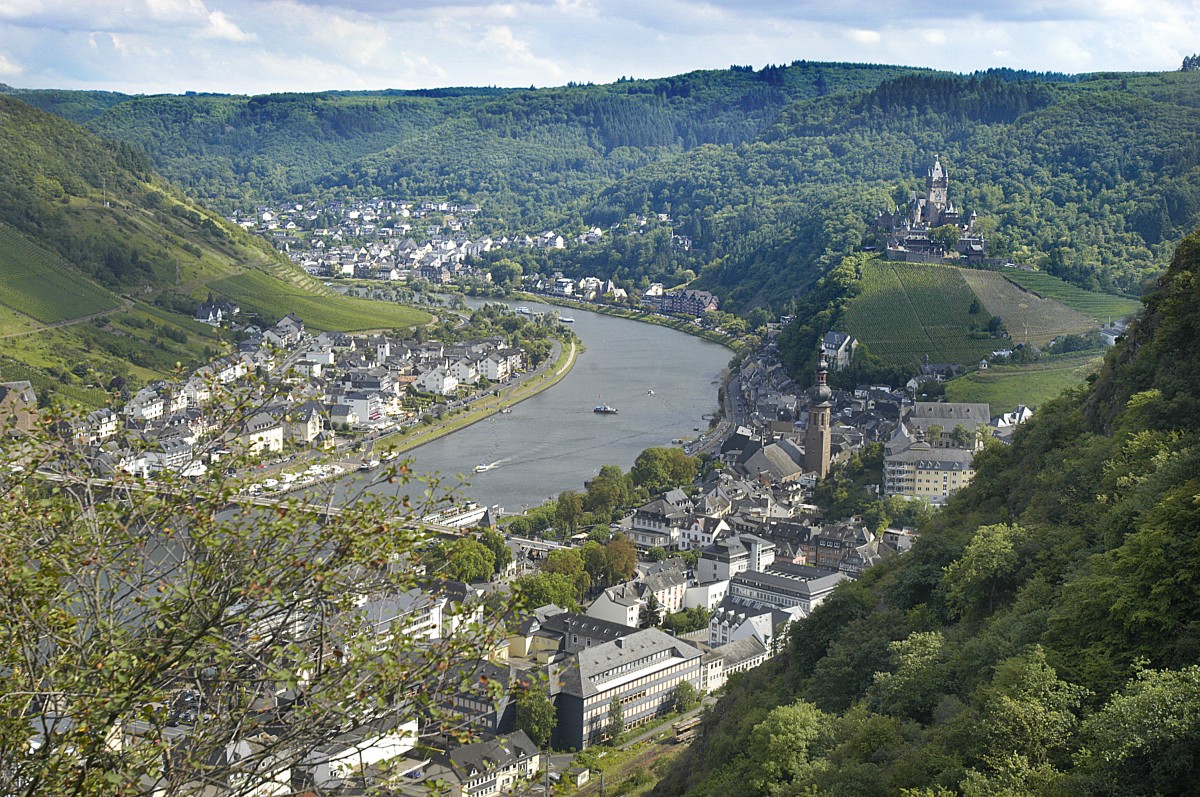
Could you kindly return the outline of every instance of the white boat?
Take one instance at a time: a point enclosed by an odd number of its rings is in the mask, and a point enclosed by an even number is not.
[[[474,470],[475,473],[481,473],[487,471],[491,469],[496,466],[493,464],[481,464],[475,465]]]
[[[561,317],[558,319],[560,323],[565,323],[570,324],[575,322],[575,319],[572,317]]]
[[[618,413],[618,409],[608,405],[604,404],[595,407],[593,412],[599,414],[614,414]]]
[[[653,389],[648,389],[646,393],[647,395],[651,395],[651,396],[655,395],[655,393]]]
[[[531,310],[527,307],[518,307],[517,310],[518,313],[524,315],[531,315]]]

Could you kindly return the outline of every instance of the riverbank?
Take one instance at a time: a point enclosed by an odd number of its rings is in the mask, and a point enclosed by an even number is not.
[[[745,348],[744,341],[716,331],[704,329],[689,321],[683,319],[655,314],[644,311],[610,305],[575,301],[561,297],[527,293],[518,291],[512,294],[511,300],[537,302],[587,311],[669,328],[722,346],[736,353],[742,352]]]
[[[374,442],[375,446],[401,454],[472,425],[545,391],[559,382],[571,371],[583,347],[572,340],[568,347],[559,346],[558,356],[551,365],[539,367],[538,371],[514,385],[502,388],[471,403],[469,407],[445,421],[436,422],[428,426],[414,426],[381,437]]]

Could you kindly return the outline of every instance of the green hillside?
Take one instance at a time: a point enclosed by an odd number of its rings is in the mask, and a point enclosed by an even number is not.
[[[38,246],[7,225],[0,223],[0,303],[15,311],[47,324],[91,315],[115,308],[120,301],[112,293],[84,280],[81,275],[59,257]]]
[[[926,525],[912,551],[869,570],[837,591],[808,617],[792,627],[786,650],[766,665],[730,681],[728,692],[706,716],[700,737],[665,773],[653,792],[656,796],[866,794],[877,795],[1160,795],[1192,793],[1200,773],[1200,579],[1200,354],[1194,344],[1200,321],[1200,232],[1185,238],[1126,339],[1110,352],[1093,382],[1042,406],[1009,445],[992,445],[976,457],[977,478]]]
[[[667,78],[530,90],[465,90],[232,96],[82,97],[74,108],[60,93],[18,95],[87,119],[90,130],[138,146],[159,170],[194,195],[223,210],[269,200],[380,195],[398,200],[442,196],[481,202],[477,233],[556,230],[568,235],[592,226],[624,225],[595,246],[550,252],[497,253],[518,260],[524,272],[595,274],[634,291],[656,281],[674,285],[698,275],[692,286],[717,292],[726,309],[744,313],[757,325],[774,314],[806,310],[806,298],[844,257],[879,240],[871,224],[877,212],[907,201],[937,154],[949,173],[951,200],[964,212],[977,212],[994,256],[1029,263],[1082,289],[1135,296],[1162,269],[1183,232],[1200,223],[1200,158],[1194,121],[1200,102],[1200,74],[1189,73],[1046,75],[1000,70],[961,76],[898,67],[800,62],[784,66],[701,71]],[[689,236],[690,250],[672,245],[671,234]],[[633,236],[638,216],[653,223]],[[799,375],[805,364],[794,357],[788,364]]]
[[[260,310],[268,322],[296,309],[316,329],[400,328],[428,321],[428,314],[394,305],[346,299],[303,272],[262,242],[189,200],[153,172],[148,160],[128,145],[101,140],[78,126],[0,94],[0,330],[8,371],[32,368],[45,374],[38,386],[85,403],[116,375],[140,382],[161,377],[180,367],[191,368],[231,347],[230,333],[193,322],[194,306],[214,294]],[[123,305],[117,294],[131,297]],[[81,322],[99,312],[103,317]]]
[[[916,365],[928,357],[931,362],[973,364],[1005,342],[981,331],[973,339],[968,329],[973,326],[979,331],[987,322],[986,315],[969,313],[975,295],[958,269],[933,265],[898,263],[876,260],[863,265],[861,293],[847,306],[844,323],[846,329],[887,365]]]
[[[1081,386],[1087,378],[1097,372],[1103,363],[1103,353],[1091,351],[1051,357],[1043,357],[1034,363],[1019,365],[992,365],[988,369],[975,371],[948,381],[945,387],[945,400],[954,402],[987,403],[996,411],[1006,411],[1021,405],[1039,407],[1067,390]]]
[[[1055,300],[1101,323],[1108,323],[1136,313],[1142,305],[1136,298],[1095,292],[1084,290],[1050,274],[1018,270],[1004,271],[1004,278],[1041,297]]]

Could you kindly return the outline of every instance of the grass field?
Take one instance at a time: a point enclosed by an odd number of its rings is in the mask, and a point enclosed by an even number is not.
[[[1101,323],[1107,323],[1139,311],[1141,306],[1140,300],[1130,297],[1087,291],[1065,282],[1057,277],[1041,272],[1032,272],[1020,270],[1005,270],[1002,275],[1009,281],[1042,297],[1055,300]]]
[[[118,297],[96,285],[78,273],[59,257],[39,247],[7,225],[0,225],[0,303],[41,323],[48,324],[87,316],[114,308],[120,303]]]
[[[1063,334],[1081,334],[1096,327],[1093,319],[1052,299],[1024,290],[997,272],[964,269],[961,273],[989,314],[999,316],[1003,321],[1014,343],[1029,343],[1041,347]]]
[[[1064,390],[1081,384],[1088,375],[1098,369],[1104,354],[1093,351],[1047,358],[1029,365],[995,366],[951,380],[946,385],[946,399],[953,402],[986,402],[991,406],[993,414],[1008,411],[1021,404],[1037,407],[1058,395]]]
[[[413,308],[363,299],[346,298],[339,295],[329,296],[316,296],[259,271],[248,271],[240,275],[211,283],[209,287],[223,296],[235,301],[241,306],[243,313],[257,313],[276,320],[289,313],[294,313],[309,326],[328,331],[355,331],[411,327],[428,322],[431,318],[430,314]]]
[[[868,349],[889,365],[918,365],[927,354],[932,362],[975,363],[1006,341],[991,338],[971,339],[967,328],[979,317],[968,312],[975,296],[958,268],[933,265],[871,261],[863,267],[862,292],[846,308],[845,319],[846,330],[867,345]]]

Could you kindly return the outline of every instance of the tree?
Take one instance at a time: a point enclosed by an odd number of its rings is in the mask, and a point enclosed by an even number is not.
[[[940,632],[919,632],[910,635],[906,639],[893,642],[889,646],[897,665],[893,672],[875,672],[873,683],[867,694],[869,706],[877,712],[925,722],[942,696],[946,678],[942,658],[944,639]]]
[[[658,447],[645,449],[636,459],[630,475],[635,485],[646,488],[652,495],[682,485],[690,485],[697,473],[696,460],[677,448],[664,448]]]
[[[812,774],[815,764],[810,760],[809,752],[828,722],[828,717],[812,704],[802,700],[792,704],[775,708],[751,731],[748,745],[750,770],[747,774],[747,784],[758,794],[768,794],[785,785],[803,781]]]
[[[539,573],[518,578],[513,583],[514,592],[520,604],[529,607],[536,607],[552,604],[574,611],[578,605],[575,596],[577,591],[575,583],[567,577],[556,573]]]
[[[549,552],[542,567],[543,572],[559,574],[569,579],[575,585],[576,593],[576,598],[581,598],[587,592],[591,585],[591,579],[584,567],[583,559],[579,551],[572,549],[560,549]]]
[[[498,575],[505,572],[513,560],[513,552],[508,546],[503,535],[493,529],[485,529],[479,533],[479,542],[489,549],[494,557],[494,574]]]
[[[650,591],[647,595],[641,610],[640,624],[642,628],[646,628],[657,627],[662,621],[662,607],[654,592]]]
[[[983,610],[990,612],[994,607],[997,598],[1016,571],[1019,561],[1016,545],[1027,536],[1023,529],[1015,525],[997,524],[978,528],[960,559],[945,568],[943,581],[948,603],[959,616],[965,616],[974,611]]]
[[[586,494],[584,500],[584,508],[591,512],[611,512],[615,509],[627,506],[632,502],[630,480],[628,475],[622,472],[620,467],[612,465],[605,465],[600,468],[599,474],[586,484]]]
[[[947,224],[933,229],[929,231],[929,238],[936,246],[947,252],[953,251],[959,242],[960,238],[960,232],[956,225]]]
[[[560,494],[556,503],[555,519],[557,524],[564,535],[576,533],[578,522],[583,510],[583,498],[573,490],[564,490]]]
[[[534,684],[527,686],[520,691],[516,699],[516,725],[518,729],[525,731],[539,748],[546,748],[550,743],[557,721],[556,711],[553,703],[543,689]]]
[[[1090,793],[1115,793],[1118,787],[1126,794],[1181,794],[1190,791],[1200,776],[1200,764],[1195,753],[1200,747],[1200,667],[1191,665],[1178,670],[1143,670],[1100,710],[1084,721],[1081,733],[1083,747],[1076,755],[1080,779]]]
[[[489,581],[495,572],[495,556],[489,548],[473,538],[465,537],[446,545],[438,546],[438,551],[445,561],[441,571],[449,578],[467,583],[472,583]]]
[[[697,707],[700,703],[700,694],[694,685],[687,681],[681,681],[676,687],[674,691],[674,703],[676,712],[686,713]]]
[[[440,576],[409,565],[429,539],[412,517],[428,510],[364,495],[332,514],[288,498],[266,507],[229,509],[239,498],[221,471],[185,483],[164,471],[151,480],[121,473],[97,478],[77,448],[40,432],[27,437],[0,437],[0,587],[6,603],[0,646],[0,792],[17,795],[189,793],[208,783],[236,783],[244,791],[268,785],[339,734],[401,718],[452,731],[457,723],[441,709],[450,696],[482,689],[473,673],[449,663],[481,661],[503,633],[497,623],[465,622],[456,632],[440,628],[437,640],[406,632],[414,615],[434,600]],[[236,406],[212,413],[218,422],[234,422],[245,408]],[[45,428],[55,429],[71,420],[51,413]],[[410,478],[397,467],[391,475],[400,485]]]
[[[606,734],[609,738],[609,743],[614,746],[619,744],[624,734],[625,728],[623,710],[621,703],[618,697],[614,696],[610,702],[605,729]]]
[[[632,578],[637,569],[637,551],[635,545],[625,535],[617,535],[604,547],[605,559],[605,582],[609,585],[621,583]]]

